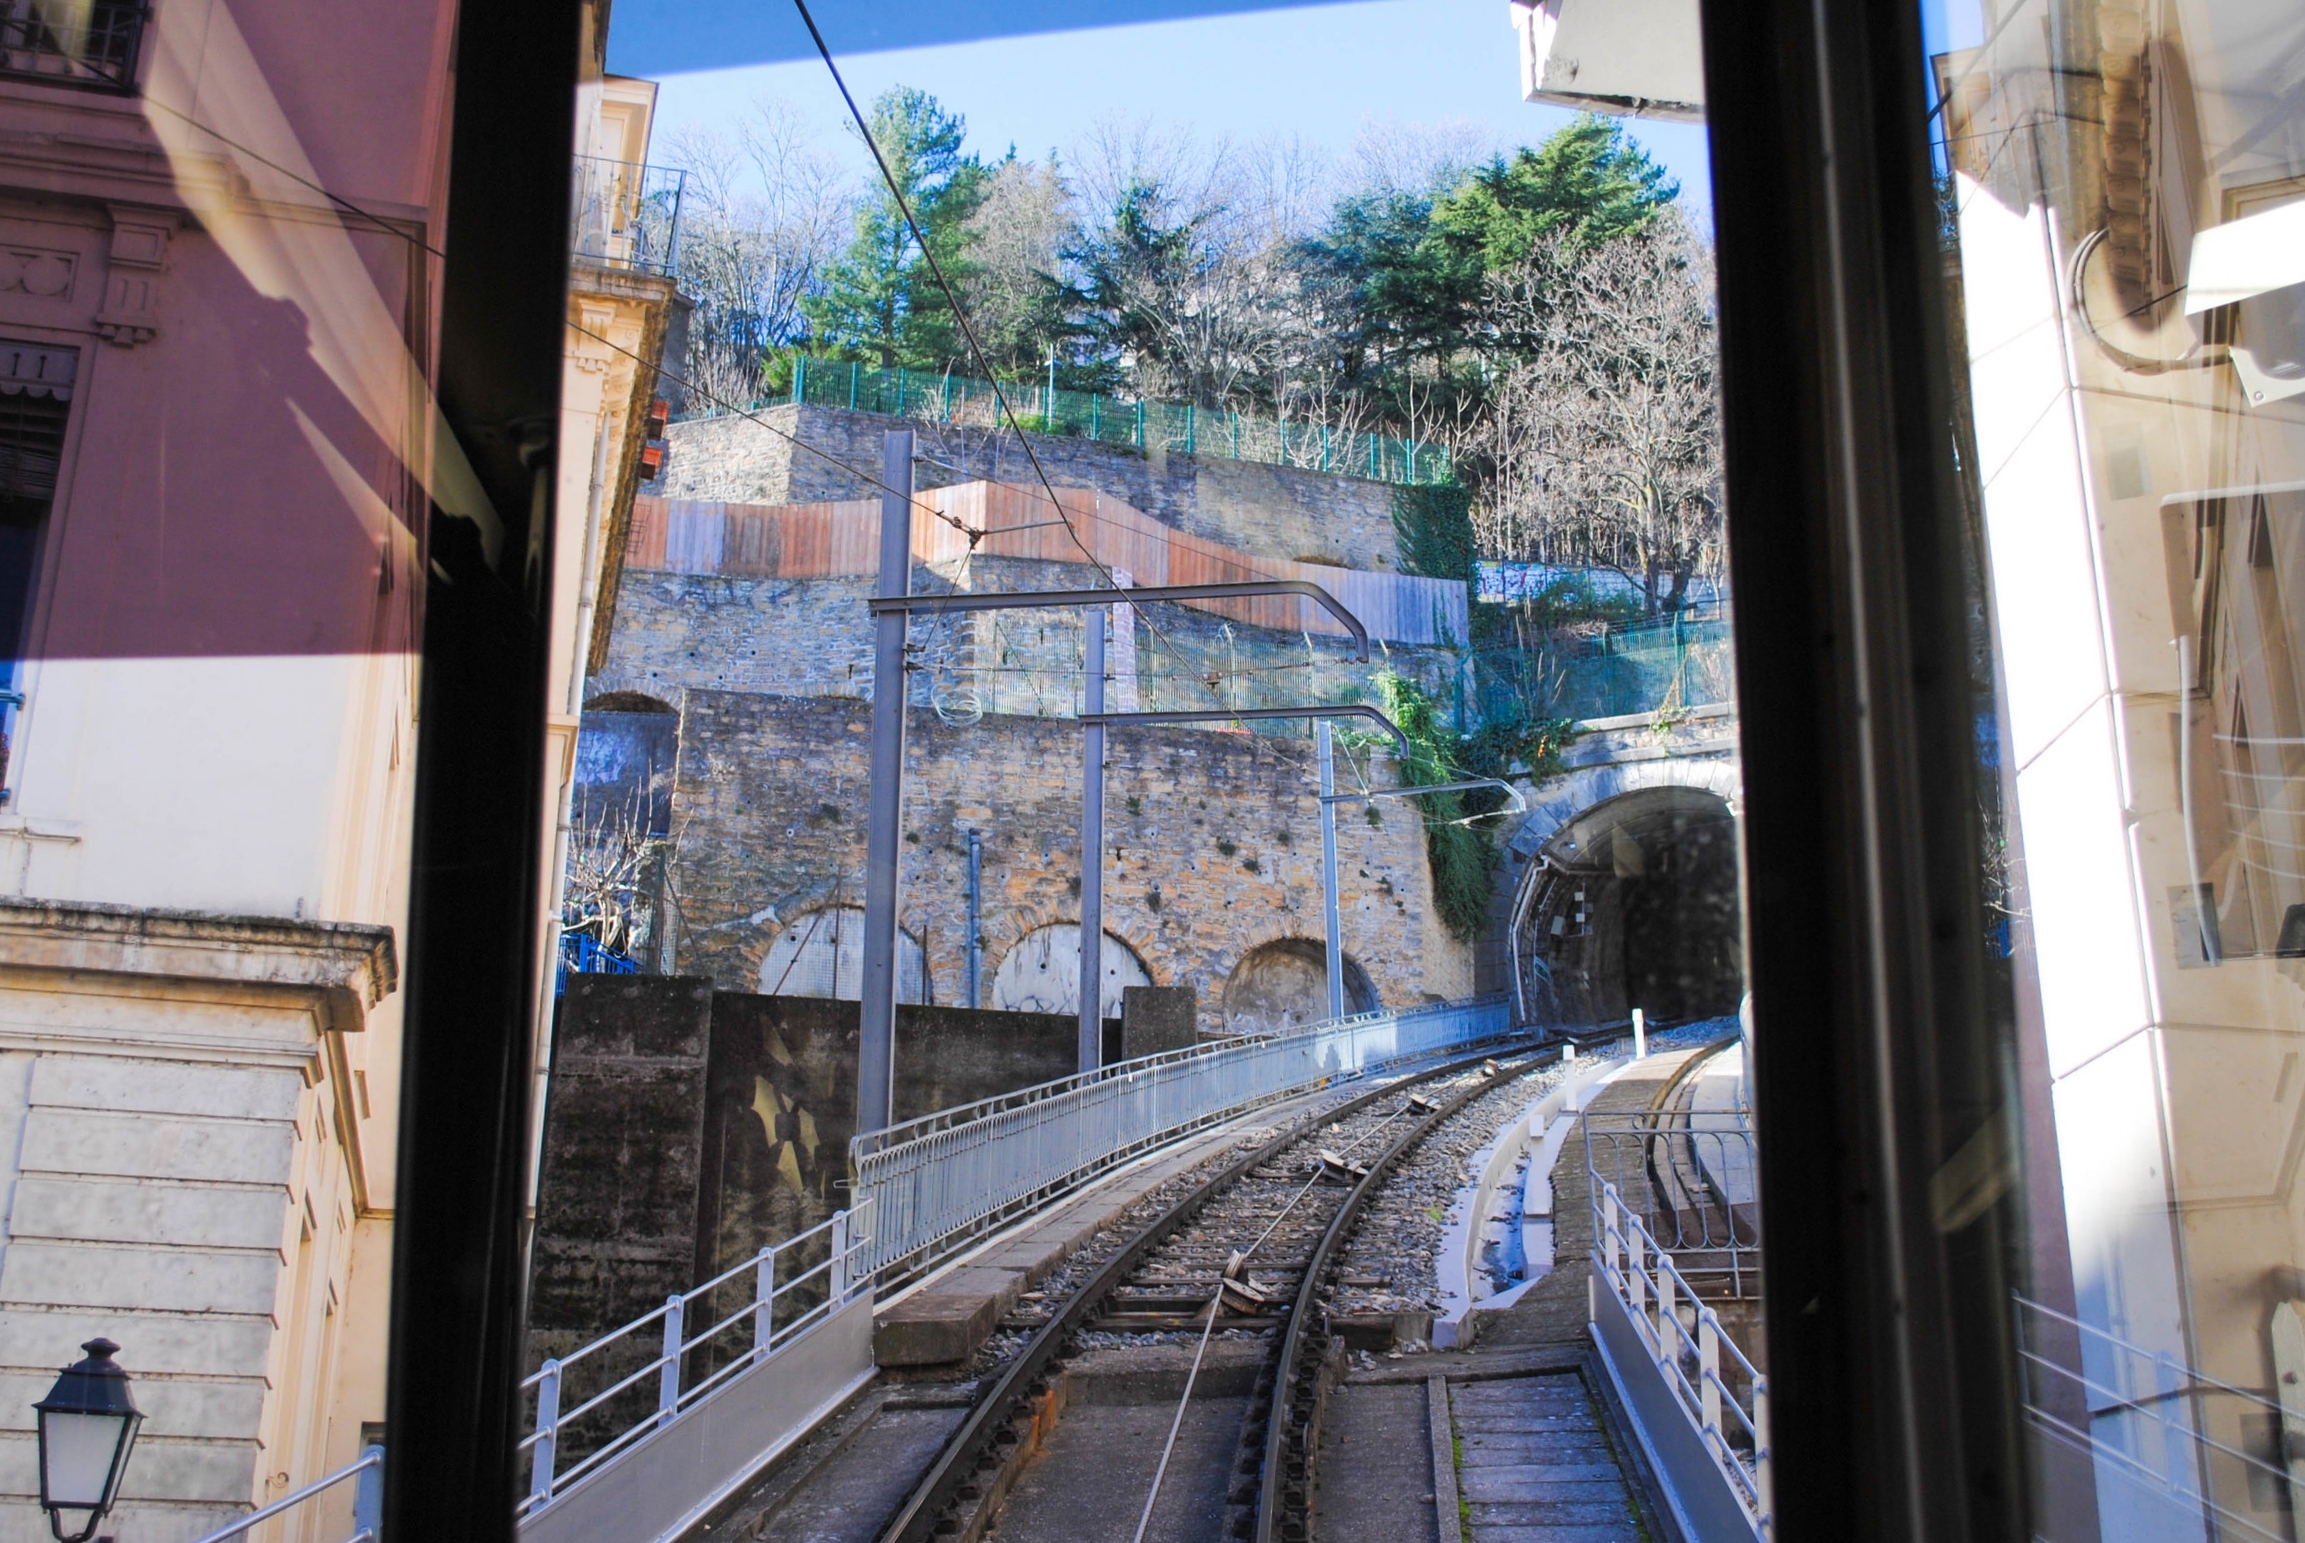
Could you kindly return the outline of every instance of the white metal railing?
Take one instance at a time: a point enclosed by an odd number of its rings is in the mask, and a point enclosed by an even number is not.
[[[1644,1227],[1672,1258],[1677,1269],[1709,1298],[1752,1299],[1759,1297],[1761,1243],[1754,1133],[1743,1114],[1642,1110],[1585,1113],[1582,1122],[1591,1194],[1613,1184],[1621,1202],[1639,1210]]]
[[[670,1296],[664,1305],[562,1357],[548,1360],[520,1386],[536,1396],[533,1430],[519,1445],[531,1454],[530,1487],[519,1508],[524,1515],[543,1507],[557,1493],[618,1455],[650,1432],[669,1424],[686,1408],[822,1322],[868,1284],[872,1246],[869,1201],[759,1253],[687,1292]],[[611,1402],[654,1379],[655,1405],[563,1469],[562,1434],[595,1411],[614,1416]],[[570,1408],[561,1408],[571,1368],[624,1343],[653,1331],[655,1354]],[[692,1308],[703,1302],[708,1314],[715,1292],[749,1276],[740,1305],[697,1333],[687,1332]],[[803,1268],[781,1269],[779,1263],[820,1253],[824,1256]],[[716,1356],[723,1358],[716,1367],[703,1367]],[[690,1381],[691,1367],[703,1372]]]
[[[921,1268],[1000,1221],[1056,1196],[1153,1147],[1268,1098],[1501,1036],[1511,1028],[1507,1000],[1501,996],[1402,1012],[1379,1011],[1234,1043],[1145,1057],[910,1121],[851,1140],[856,1203],[872,1205],[875,1222],[869,1269]]]
[[[1599,1282],[1615,1296],[1638,1331],[1652,1365],[1700,1436],[1706,1451],[1761,1539],[1772,1536],[1772,1501],[1766,1379],[1742,1353],[1635,1211],[1622,1202],[1614,1184],[1601,1182],[1594,1189],[1595,1261]],[[1723,1375],[1724,1356],[1734,1372],[1742,1374],[1742,1391]]]
[[[301,1506],[347,1481],[354,1481],[353,1530],[341,1543],[375,1543],[381,1532],[383,1447],[371,1444],[352,1463],[224,1527],[201,1536],[195,1543],[224,1543],[244,1537],[252,1528]]]
[[[2014,1299],[2026,1414],[2042,1429],[2087,1454],[2100,1480],[2119,1479],[2174,1507],[2186,1532],[2199,1537],[2206,1522],[2210,1536],[2277,1543],[2291,1535],[2282,1519],[2264,1520],[2266,1513],[2281,1511],[2296,1479],[2283,1455],[2292,1449],[2290,1430],[2305,1423],[2273,1397],[2206,1376],[2168,1353],[2152,1351],[2021,1295]]]

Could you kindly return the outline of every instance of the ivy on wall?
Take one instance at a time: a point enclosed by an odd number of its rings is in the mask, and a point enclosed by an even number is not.
[[[1409,740],[1409,750],[1397,763],[1402,786],[1426,787],[1477,777],[1510,778],[1517,768],[1538,782],[1564,769],[1562,754],[1574,736],[1571,719],[1543,719],[1488,726],[1467,737],[1452,732],[1433,696],[1413,680],[1387,668],[1376,676],[1381,705]],[[1437,913],[1452,935],[1463,942],[1475,942],[1489,923],[1492,879],[1499,857],[1493,834],[1483,826],[1461,823],[1505,806],[1501,789],[1432,794],[1417,800],[1423,818]]]

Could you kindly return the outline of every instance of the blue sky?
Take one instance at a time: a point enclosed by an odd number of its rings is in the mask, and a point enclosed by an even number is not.
[[[1535,143],[1572,115],[1520,99],[1516,45],[1505,0],[1363,0],[890,50],[842,52],[843,29],[832,16],[822,18],[844,73],[861,102],[897,82],[928,90],[968,119],[970,148],[990,158],[1014,145],[1029,158],[1069,145],[1100,120],[1148,120],[1156,127],[1249,141],[1292,133],[1313,144],[1343,152],[1367,123],[1468,123],[1503,145]],[[780,97],[821,125],[827,146],[838,142],[841,103],[820,61],[790,60],[662,76],[656,145],[683,126],[731,122],[758,96]],[[1710,209],[1704,133],[1701,127],[1635,121],[1627,128],[1677,178],[1695,209]],[[640,71],[661,59],[680,63],[695,50],[645,48],[620,27],[611,40],[610,69]],[[753,58],[780,51],[763,45]]]

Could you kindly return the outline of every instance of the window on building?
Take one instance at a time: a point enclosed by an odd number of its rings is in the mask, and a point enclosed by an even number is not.
[[[0,381],[0,790],[6,790],[18,713],[23,704],[22,658],[44,534],[58,479],[75,356],[72,352],[0,344],[0,361],[9,367]]]
[[[133,90],[140,42],[148,8],[141,0],[0,0],[0,76],[33,78],[52,83],[119,91]]]

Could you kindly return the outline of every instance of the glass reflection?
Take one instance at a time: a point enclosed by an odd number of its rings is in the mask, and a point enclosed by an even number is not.
[[[2015,1303],[2035,1448],[2038,1532],[2050,1538],[2292,1537],[2292,1452],[2305,1432],[2305,1298],[2298,1171],[2305,1149],[2305,701],[2298,672],[2305,580],[2305,88],[2298,82],[2305,13],[2277,0],[2102,0],[1952,7],[1929,24],[1960,42],[1933,59],[1937,168],[1945,195],[1971,477],[1982,502],[2022,897],[2015,930],[2040,1006],[2025,1025],[2047,1073],[2027,1112],[2054,1123],[2056,1171],[2028,1175],[2037,1242],[2031,1294]]]

